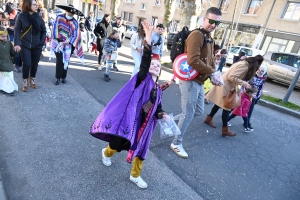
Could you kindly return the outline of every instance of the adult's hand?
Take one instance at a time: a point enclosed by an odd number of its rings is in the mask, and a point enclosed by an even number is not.
[[[141,48],[137,48],[138,53],[139,52],[142,52],[144,50]]]
[[[21,51],[21,47],[18,45],[14,47],[14,49],[16,52],[20,52]]]
[[[248,82],[244,81],[243,80],[242,85],[243,87],[247,88],[251,88],[251,86]]]

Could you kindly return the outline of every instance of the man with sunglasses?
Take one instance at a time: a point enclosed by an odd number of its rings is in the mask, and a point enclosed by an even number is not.
[[[170,147],[177,155],[183,158],[187,158],[188,156],[182,145],[183,136],[187,129],[194,116],[199,116],[203,114],[204,110],[204,87],[203,85],[206,79],[208,79],[211,74],[215,72],[215,67],[213,59],[214,55],[214,43],[210,34],[220,23],[222,13],[217,7],[212,7],[207,10],[203,23],[202,28],[205,35],[201,33],[201,31],[196,30],[190,33],[185,43],[185,53],[187,53],[187,59],[188,65],[194,68],[199,74],[195,79],[187,81],[179,80],[179,87],[181,91],[181,101],[182,113],[174,117],[175,120],[179,118],[178,126],[181,131],[181,135],[175,137]],[[206,41],[203,40],[206,38]]]

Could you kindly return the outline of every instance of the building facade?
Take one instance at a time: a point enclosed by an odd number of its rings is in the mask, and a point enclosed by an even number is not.
[[[222,22],[216,29],[214,33],[214,38],[217,44],[223,45],[235,45],[246,46],[263,50],[264,52],[271,51],[275,51],[300,54],[300,0],[215,0],[209,1],[204,0],[204,2],[208,3],[212,6],[219,7],[222,11]],[[234,11],[236,11],[233,24],[232,22]],[[205,16],[205,10],[203,10],[201,16]]]

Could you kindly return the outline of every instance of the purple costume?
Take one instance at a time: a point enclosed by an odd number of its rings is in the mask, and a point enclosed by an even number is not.
[[[144,62],[141,63],[141,70],[144,71],[146,77],[142,80],[139,81],[139,73],[129,80],[126,84],[115,96],[102,111],[93,124],[90,130],[91,135],[101,140],[110,142],[116,138],[122,138],[129,145],[127,150],[133,150],[132,160],[137,156],[144,160],[146,157],[154,130],[157,123],[157,111],[161,109],[162,89],[158,86],[154,89],[156,85],[151,76],[148,72],[151,60],[151,52],[146,49],[143,56]],[[152,110],[147,121],[142,118],[145,113],[142,107],[150,100],[153,101]],[[145,121],[146,125],[139,141],[137,139],[139,130]],[[157,93],[154,96],[153,93]]]

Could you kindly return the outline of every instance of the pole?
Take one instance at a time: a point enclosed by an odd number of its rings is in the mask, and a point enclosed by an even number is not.
[[[270,11],[266,21],[263,27],[262,35],[259,43],[257,47],[257,49],[260,49],[264,36],[266,31],[267,25],[271,15],[273,9],[275,4],[276,0],[274,0]]]
[[[285,102],[287,102],[291,94],[294,89],[294,87],[295,87],[298,80],[300,76],[300,67],[298,67],[297,73],[296,73],[294,78],[288,89],[288,90],[285,96],[282,101]]]
[[[243,10],[244,0],[242,0],[242,4],[240,8],[240,11],[238,19],[235,27],[235,31],[234,33],[236,36],[237,29],[240,19],[240,18],[242,11],[241,12],[242,8]]]
[[[229,50],[228,46],[229,48],[229,43],[232,32],[233,31],[234,21],[236,11],[237,5],[238,0],[235,2],[235,7],[233,15],[232,22],[231,21],[232,24],[228,39],[227,40],[227,44],[225,44],[227,51]]]

